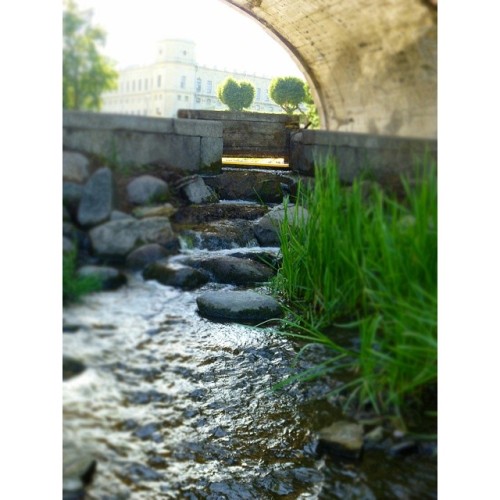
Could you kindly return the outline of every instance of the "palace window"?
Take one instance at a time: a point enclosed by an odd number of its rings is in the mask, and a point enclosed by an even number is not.
[[[196,81],[196,92],[201,92],[202,82],[201,78],[197,78]]]
[[[180,86],[182,89],[186,88],[186,76],[181,76],[181,79]]]
[[[210,80],[208,80],[206,84],[206,92],[207,94],[211,94],[212,92],[212,81]]]

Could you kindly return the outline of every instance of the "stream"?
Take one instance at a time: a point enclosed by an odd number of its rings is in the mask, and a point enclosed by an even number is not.
[[[434,453],[392,457],[377,449],[366,451],[360,462],[345,461],[317,453],[317,430],[345,416],[326,397],[332,388],[332,381],[324,379],[302,384],[295,383],[280,391],[273,390],[273,385],[292,373],[313,365],[327,355],[320,348],[311,350],[293,366],[298,347],[271,327],[262,328],[207,320],[197,314],[196,297],[208,290],[243,288],[210,283],[192,292],[182,291],[143,279],[140,273],[129,273],[127,285],[115,291],[90,294],[79,303],[64,308],[63,353],[85,363],[86,370],[63,383],[64,446],[88,450],[98,463],[92,483],[86,488],[86,499],[102,500],[175,498],[198,499],[416,499],[437,498],[436,458]]]

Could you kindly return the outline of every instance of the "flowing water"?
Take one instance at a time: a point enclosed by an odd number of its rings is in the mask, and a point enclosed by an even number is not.
[[[317,454],[317,430],[342,416],[326,397],[332,386],[324,380],[306,384],[294,384],[277,393],[272,387],[295,370],[305,368],[323,356],[322,350],[314,350],[294,368],[293,364],[297,349],[291,341],[276,333],[272,327],[262,328],[206,320],[197,314],[196,297],[207,289],[234,288],[230,286],[210,284],[194,292],[179,291],[142,278],[139,274],[130,274],[128,285],[116,291],[90,294],[82,303],[65,308],[64,354],[82,360],[88,368],[81,374],[63,383],[64,443],[90,450],[98,463],[92,484],[87,489],[87,498],[99,500],[175,498],[240,499],[330,499],[436,498],[436,458],[420,454],[392,458],[382,451],[368,450],[360,462],[347,462]]]

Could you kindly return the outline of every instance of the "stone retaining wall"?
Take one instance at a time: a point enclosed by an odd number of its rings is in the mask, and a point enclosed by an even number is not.
[[[107,159],[123,166],[162,163],[171,167],[191,172],[219,170],[221,165],[223,143],[222,136],[222,124],[210,121],[171,119],[73,111],[63,111],[63,149],[84,153],[101,155]]]
[[[332,155],[337,159],[341,180],[347,183],[351,183],[355,177],[364,171],[369,170],[374,178],[381,182],[403,173],[412,173],[416,163],[426,152],[437,161],[437,140],[386,136],[304,129],[291,136],[291,152],[290,165],[293,171],[303,175],[314,176],[314,166],[328,156]]]

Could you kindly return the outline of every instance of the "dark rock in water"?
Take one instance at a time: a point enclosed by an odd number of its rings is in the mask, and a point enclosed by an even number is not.
[[[247,259],[243,259],[227,255],[211,257],[199,259],[191,259],[186,261],[187,264],[193,267],[207,271],[211,274],[214,282],[220,283],[241,285],[267,282],[274,274],[274,270],[264,264]]]
[[[389,453],[394,456],[406,456],[418,452],[418,444],[414,441],[404,441],[395,445],[390,448]]]
[[[200,205],[192,205],[185,207],[181,207],[171,218],[172,222],[178,224],[201,224],[215,221],[240,219],[245,220],[254,220],[259,218],[269,211],[267,206],[262,205],[234,203],[235,204],[219,203],[214,204]]]
[[[246,323],[257,323],[282,316],[281,306],[274,298],[249,291],[211,291],[204,294],[197,298],[197,303],[200,315],[212,319],[227,320]]]
[[[324,451],[330,452],[335,455],[347,458],[356,459],[360,459],[363,446],[363,426],[358,424],[345,421],[338,421],[327,427],[320,430],[319,435],[320,443],[320,448]]]
[[[168,193],[169,188],[167,183],[161,179],[150,175],[142,175],[131,181],[127,186],[128,201],[133,204],[137,205],[141,205],[164,200]]]
[[[78,269],[78,275],[82,277],[93,276],[100,280],[101,284],[103,290],[114,290],[127,283],[127,278],[123,273],[116,269],[111,267],[90,265],[86,265]]]
[[[102,167],[95,172],[89,179],[84,188],[77,215],[78,221],[82,226],[94,226],[108,220],[114,208],[115,191],[112,171],[107,167]]]
[[[126,264],[128,268],[136,270],[144,269],[147,265],[165,258],[172,254],[164,246],[153,243],[151,244],[143,245],[130,253],[126,259]]]
[[[179,288],[187,290],[191,290],[199,287],[208,282],[209,279],[208,274],[193,268],[187,267],[174,269],[168,266],[168,264],[161,262],[156,262],[149,265],[144,269],[143,274],[144,279],[149,280],[155,280],[165,285]]]
[[[67,356],[63,356],[63,380],[67,380],[78,375],[83,372],[86,368],[84,364],[80,361],[76,359]]]

